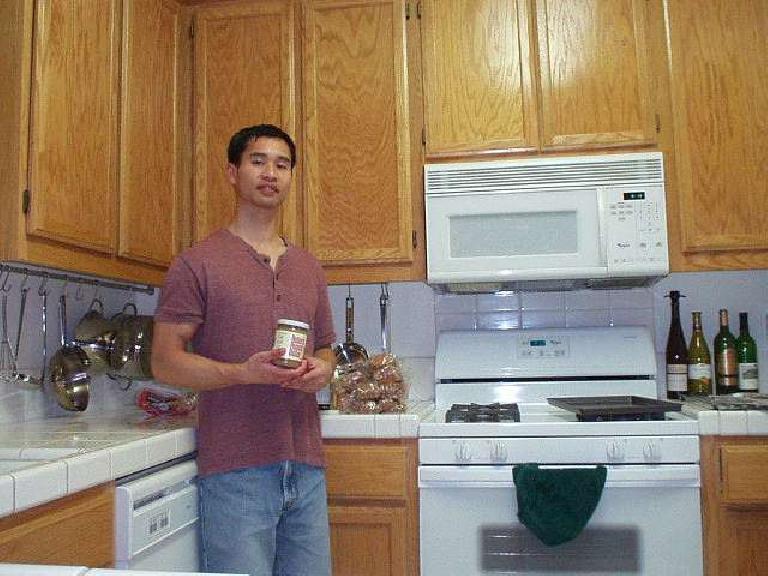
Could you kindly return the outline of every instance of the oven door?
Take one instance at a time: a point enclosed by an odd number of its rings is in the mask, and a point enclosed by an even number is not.
[[[516,492],[512,477],[512,466],[419,466],[421,532],[421,576],[466,576],[504,574],[547,575],[632,575],[663,576],[669,574],[693,576],[703,573],[699,466],[693,465],[641,465],[609,466],[607,479],[598,507],[583,532],[575,540],[551,548],[542,543],[518,521]]]

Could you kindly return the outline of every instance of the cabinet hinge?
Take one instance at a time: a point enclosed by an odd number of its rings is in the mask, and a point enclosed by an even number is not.
[[[194,38],[194,32],[195,34],[194,27],[194,22],[191,22],[189,26],[189,37],[190,39]]]
[[[418,244],[417,239],[418,239],[416,230],[412,230],[412,246],[415,250],[417,248]]]
[[[421,0],[418,0],[416,4],[416,13],[417,19],[421,19]]]
[[[657,134],[661,132],[661,121],[660,116],[657,112],[655,115],[655,129]]]
[[[410,20],[410,2],[406,2],[405,7],[405,17],[406,21]]]
[[[25,189],[22,194],[22,214],[29,214],[30,207],[31,201],[31,192],[29,189]]]
[[[421,135],[422,145],[424,147],[426,147],[427,142],[426,131],[426,127],[422,127]]]

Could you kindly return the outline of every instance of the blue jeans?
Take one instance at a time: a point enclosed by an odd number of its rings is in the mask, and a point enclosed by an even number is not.
[[[331,576],[329,530],[324,469],[290,461],[275,464],[233,471],[201,478],[199,483],[202,538],[201,545],[203,570],[213,572],[247,573],[251,576]]]

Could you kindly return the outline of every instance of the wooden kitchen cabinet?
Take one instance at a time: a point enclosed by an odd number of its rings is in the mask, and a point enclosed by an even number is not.
[[[417,472],[417,444],[415,439],[379,440],[345,440],[325,440],[325,453],[327,464],[327,479],[333,570],[335,576],[358,576],[362,574],[377,576],[417,576],[419,572],[419,538]]]
[[[330,283],[371,282],[425,279],[425,261],[423,235],[423,195],[420,183],[420,146],[411,128],[410,90],[416,85],[416,70],[409,69],[410,58],[418,53],[418,45],[409,41],[409,33],[416,34],[415,26],[406,16],[405,0],[304,0],[303,5],[303,153],[305,160],[305,246],[322,262]]]
[[[194,7],[194,101],[195,117],[194,140],[195,175],[194,240],[201,240],[217,229],[229,225],[235,212],[235,193],[226,175],[227,147],[231,136],[240,128],[262,123],[270,123],[281,127],[300,143],[296,120],[298,101],[296,67],[299,42],[295,3],[288,0],[249,2],[213,2]],[[304,151],[298,148],[299,163],[293,177],[293,187],[282,209],[280,232],[295,243],[302,245],[300,198],[301,164]]]
[[[763,574],[768,563],[768,548],[764,545],[768,538],[768,437],[745,436],[737,437],[703,436],[701,440],[702,490],[702,507],[704,534],[705,573],[709,576],[726,576],[731,575],[746,576]]]
[[[765,200],[768,195],[768,143],[764,128],[768,120],[768,51],[765,39],[768,35],[768,4],[762,0],[724,0],[696,3],[680,0],[669,0],[666,4],[666,15],[674,140],[669,147],[674,154],[674,181],[668,192],[670,247],[670,264],[673,271],[768,268],[768,213],[765,209]]]
[[[73,0],[66,2],[39,0],[35,3],[21,1],[3,2],[3,20],[12,26],[2,46],[5,71],[0,119],[7,145],[1,162],[11,175],[3,184],[2,258],[140,282],[160,283],[170,259],[180,246],[183,230],[180,220],[182,210],[179,117],[182,95],[178,66],[180,6],[173,0]]]
[[[582,0],[566,3],[550,0],[448,0],[424,0],[422,14],[426,152],[428,156],[602,148],[612,146],[643,146],[655,144],[656,119],[649,65],[647,38],[649,31],[646,0]]]
[[[68,496],[56,501],[8,516],[0,519],[0,562],[11,563],[85,566],[97,568],[114,566],[114,484],[110,483]]]

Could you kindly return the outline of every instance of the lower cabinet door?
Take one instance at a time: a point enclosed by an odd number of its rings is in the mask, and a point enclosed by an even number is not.
[[[330,505],[329,510],[332,562],[334,576],[397,576],[406,574],[406,512],[404,508],[385,506],[362,506]]]

